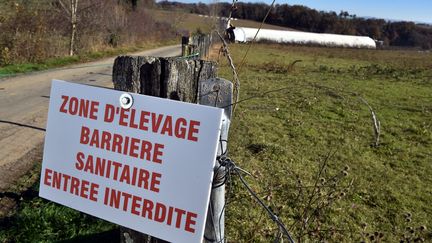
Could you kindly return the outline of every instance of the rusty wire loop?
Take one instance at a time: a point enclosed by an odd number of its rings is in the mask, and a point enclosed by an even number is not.
[[[240,82],[237,71],[232,58],[229,50],[228,45],[223,37],[219,32],[218,30],[214,31],[216,32],[222,42],[223,47],[223,51],[225,54],[227,58],[229,64],[232,71],[234,82],[234,88],[233,92],[234,100],[233,104],[234,104],[232,109],[234,114],[234,112],[236,107],[235,103],[236,104],[239,99],[240,89]]]
[[[294,242],[287,228],[281,221],[271,210],[259,197],[258,194],[253,191],[244,178],[243,174],[249,175],[251,174],[236,165],[232,159],[227,156],[227,152],[224,148],[224,143],[228,143],[228,141],[221,138],[220,137],[219,142],[221,150],[221,155],[217,156],[218,166],[216,170],[214,177],[218,179],[219,183],[213,185],[213,188],[217,188],[226,184],[232,182],[232,175],[237,175],[243,185],[248,191],[255,199],[262,208],[264,208],[267,213],[273,221],[277,224],[279,228],[279,232],[285,236],[290,242]],[[244,102],[257,98],[263,98],[270,94],[293,89],[287,86],[276,89],[270,90],[261,94],[253,96],[248,97],[244,99],[225,106],[220,108],[225,108]],[[338,91],[343,94],[348,95],[355,97],[361,97],[360,94],[355,93],[324,86],[318,86],[312,83],[305,84],[300,87],[319,88]],[[229,196],[228,195],[222,210],[221,214],[225,211]],[[221,232],[221,217],[219,217],[219,234],[222,235]],[[332,156],[332,152],[326,159],[325,164],[327,163],[328,158]],[[291,225],[289,230],[293,230],[293,225]],[[227,195],[230,191],[231,190],[227,190]],[[224,242],[223,238],[220,242]],[[223,172],[222,175],[218,172]],[[316,185],[312,185],[314,186],[309,187],[316,187]],[[322,172],[322,167],[320,173]],[[218,242],[214,240],[213,242]],[[221,182],[219,181],[224,180]]]
[[[253,176],[249,172],[237,166],[231,158],[227,156],[227,149],[224,149],[224,143],[228,143],[228,141],[223,139],[221,136],[219,140],[220,150],[220,155],[216,158],[218,165],[213,181],[223,180],[224,181],[212,187],[213,189],[225,185],[228,181],[230,184],[230,188],[232,188],[232,175],[234,174],[238,176],[241,182],[247,190],[255,199],[262,208],[267,212],[269,216],[277,225],[279,230],[279,234],[285,235],[289,242],[294,243],[294,241],[283,222],[279,218],[259,197],[252,189],[245,180],[242,175],[243,174]],[[222,216],[225,211],[228,202],[230,190],[228,190],[226,199],[225,201],[219,217],[219,241],[213,240],[206,237],[205,236],[205,240],[212,242],[222,243],[226,240],[222,238],[221,223]],[[212,206],[210,202],[210,207],[213,227],[215,227],[214,220],[214,212]],[[219,173],[222,169],[222,177],[220,177]]]
[[[218,36],[220,39],[222,43],[222,48],[223,52],[227,58],[229,64],[233,74],[234,84],[233,97],[234,95],[234,102],[232,103],[236,103],[239,99],[240,89],[240,81],[232,58],[227,44],[224,38],[219,31],[215,26],[214,31]],[[236,4],[238,0],[233,0],[232,2],[231,9],[229,15],[227,19],[227,24],[229,24],[232,18],[232,16],[233,12],[236,7]],[[234,113],[236,106],[235,104],[232,108],[232,112]],[[227,27],[226,25],[225,28]]]
[[[229,64],[232,71],[234,82],[234,101],[232,105],[233,114],[237,104],[239,100],[240,94],[240,83],[239,74],[246,61],[246,58],[261,29],[268,17],[275,4],[276,0],[273,0],[265,16],[261,22],[259,27],[252,41],[249,43],[248,48],[245,53],[238,69],[236,67],[231,56],[228,45],[225,40],[223,36],[222,36],[217,28],[214,30],[219,37],[222,43],[222,48],[223,52],[227,58]],[[229,16],[227,19],[227,23],[231,22],[233,10],[235,9],[235,5],[238,0],[233,0]]]
[[[212,186],[213,189],[222,186],[229,182],[231,186],[233,173],[237,175],[244,186],[247,190],[255,199],[261,207],[263,207],[273,221],[278,225],[279,231],[279,235],[285,235],[290,242],[294,242],[294,241],[286,227],[281,221],[263,201],[258,196],[247,183],[241,174],[251,175],[250,173],[240,168],[227,156],[227,152],[224,148],[224,142],[226,143],[229,141],[220,139],[221,155],[217,156],[218,166],[215,171],[214,177],[214,181],[223,181]],[[240,82],[238,73],[227,44],[224,38],[219,31],[215,28],[214,32],[218,35],[222,43],[222,47],[232,72],[234,81],[234,92],[233,90],[234,101],[230,104],[220,108],[227,108],[232,106],[232,112],[234,113],[237,104],[257,97],[251,97],[239,101],[240,87]],[[222,243],[226,239],[222,238],[221,225],[221,217],[225,210],[229,196],[227,195],[227,199],[226,199],[219,218],[219,236],[220,240],[216,243]],[[276,0],[273,1],[266,15],[262,21],[260,26],[256,33],[252,42],[254,41],[271,11],[274,5]],[[231,10],[229,14],[228,23],[230,22],[235,5],[238,0],[233,0]],[[248,53],[252,45],[250,44],[242,60],[239,71],[244,64]],[[274,90],[266,92],[259,96],[258,97],[263,97],[269,93],[282,91],[288,88],[281,88],[283,89]],[[214,225],[213,218],[214,214],[213,207],[210,207],[213,227]],[[205,236],[206,241],[216,242],[216,240],[209,239]],[[231,191],[228,190],[227,194]],[[221,171],[222,175],[219,175]]]
[[[252,189],[243,177],[242,173],[243,174],[251,175],[250,173],[237,166],[234,161],[230,158],[226,156],[218,156],[218,161],[220,165],[226,169],[226,181],[231,181],[232,174],[237,175],[243,185],[247,190],[254,198],[261,207],[266,211],[269,216],[278,227],[280,232],[285,235],[289,242],[293,243],[294,241],[286,227],[276,214],[274,214],[270,208],[266,205]],[[227,203],[225,200],[225,204],[222,211],[223,212]]]

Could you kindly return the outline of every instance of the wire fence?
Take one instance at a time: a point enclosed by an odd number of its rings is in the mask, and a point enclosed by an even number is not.
[[[216,158],[219,163],[219,167],[215,170],[221,173],[215,173],[214,177],[219,179],[213,181],[223,181],[220,183],[214,184],[212,188],[217,188],[227,184],[229,189],[232,189],[234,180],[238,180],[246,191],[251,195],[256,202],[267,214],[277,227],[279,236],[277,241],[283,241],[283,237],[290,242],[295,242],[291,233],[298,224],[305,229],[307,222],[300,220],[296,221],[287,227],[272,209],[264,202],[259,195],[268,192],[255,192],[246,180],[246,176],[254,177],[250,173],[240,167],[229,157],[226,149],[224,148],[228,141],[220,139],[221,155]],[[264,92],[258,95],[255,95],[240,99],[240,81],[239,74],[243,69],[247,62],[247,57],[255,41],[258,34],[274,6],[276,1],[273,0],[269,9],[262,21],[257,31],[253,40],[249,43],[238,68],[236,66],[231,55],[228,43],[226,43],[225,39],[218,29],[213,30],[218,36],[222,44],[222,49],[226,57],[233,76],[234,90],[234,99],[232,103],[219,108],[233,107],[233,112],[235,112],[236,105],[255,99],[264,98],[271,94],[284,92],[291,89],[291,86],[282,87]],[[328,194],[331,195],[340,191],[338,187],[319,182],[330,158],[334,155],[334,151],[326,157],[319,170],[315,181],[313,185],[302,185],[292,188],[297,189],[313,189],[313,192],[308,195],[306,205],[300,213],[302,219],[307,218],[310,209],[314,205],[318,205],[312,211],[312,216],[314,211],[327,205],[319,205],[319,198],[314,189],[321,187],[330,187],[337,190]],[[221,216],[214,215],[213,209],[210,207],[211,218],[215,231],[219,236],[215,235],[213,239],[207,238],[205,239],[210,242],[225,242],[226,238],[222,236],[221,227]],[[374,124],[380,124],[377,116],[373,109],[361,95],[338,90],[339,92],[357,96],[361,101],[367,105],[371,113]],[[231,190],[227,190],[226,198],[222,213],[224,213],[228,205],[231,201],[232,194]],[[197,58],[200,54],[194,53],[190,55],[178,58],[182,59]],[[232,17],[232,13],[237,1],[233,0],[232,9],[229,15],[228,22]],[[379,135],[380,125],[375,125],[377,129],[377,144],[379,141]],[[328,180],[337,180],[342,174],[338,174]],[[111,66],[109,65],[90,65],[76,68],[81,68],[95,66]],[[308,83],[304,86],[313,87],[317,84]],[[322,86],[321,88],[334,90],[333,88]],[[0,78],[9,76],[0,74]],[[287,190],[287,187],[283,187],[279,190]],[[300,200],[300,196],[294,200]],[[218,237],[221,241],[215,241]]]
[[[234,177],[238,178],[241,183],[244,187],[261,207],[263,208],[270,218],[278,227],[280,236],[284,236],[290,242],[295,242],[285,225],[277,215],[264,203],[247,182],[243,176],[243,175],[252,175],[238,166],[237,166],[235,162],[228,156],[223,144],[229,142],[226,140],[220,140],[220,147],[221,155],[217,157],[219,167],[215,170],[214,181],[223,181],[222,183],[214,184],[212,188],[217,188],[226,184],[229,183],[231,188]],[[216,33],[220,40],[222,45],[221,49],[226,57],[233,76],[234,91],[233,92],[233,102],[226,106],[219,108],[227,108],[232,106],[232,112],[235,112],[236,105],[257,97],[251,97],[241,100],[239,99],[240,95],[240,81],[237,69],[232,58],[229,47],[223,35],[220,32],[218,27],[213,30]],[[214,239],[205,238],[206,241],[213,242],[225,242],[226,238],[222,235],[221,228],[221,219],[226,209],[226,207],[230,197],[230,190],[228,190],[225,202],[221,214],[217,217],[215,217],[213,210],[210,206],[211,221],[214,222],[215,218],[219,220],[219,227],[213,228],[215,233],[219,228],[219,237],[215,236]],[[254,38],[250,43],[247,50],[244,55],[239,70],[245,64],[248,53],[251,47],[272,9],[275,3],[275,0],[273,1],[267,13],[261,23]],[[237,0],[233,0],[227,21],[227,25],[231,21],[234,9],[236,9]],[[261,95],[262,98],[269,93],[282,91],[283,89],[270,91]],[[221,169],[223,170],[222,174],[222,178],[220,178],[220,173],[218,173]],[[216,241],[217,238],[221,240]]]
[[[296,204],[300,202],[302,196],[306,204],[301,210],[299,219],[293,222],[290,227],[286,227],[279,217],[272,211],[249,185],[243,175],[249,175],[251,174],[237,166],[232,159],[227,156],[225,151],[222,155],[217,158],[220,166],[225,170],[223,174],[223,182],[212,186],[216,188],[226,184],[231,185],[234,178],[238,179],[247,191],[264,210],[273,222],[277,225],[279,237],[277,241],[283,241],[283,236],[290,242],[295,242],[290,232],[296,227],[300,227],[300,239],[307,230],[307,225],[316,221],[319,213],[323,208],[332,206],[338,196],[338,193],[343,194],[352,186],[352,181],[346,186],[339,185],[341,178],[345,176],[348,172],[344,170],[329,179],[333,184],[327,184],[321,181],[323,172],[326,169],[328,161],[334,154],[329,154],[325,159],[317,173],[315,183],[307,186],[300,185],[293,188],[301,191],[292,202]],[[257,95],[240,99],[240,80],[239,75],[246,64],[248,55],[254,44],[261,29],[277,1],[273,0],[256,33],[252,41],[249,42],[238,67],[234,63],[228,44],[225,40],[224,36],[216,29],[214,31],[218,36],[222,45],[221,50],[227,58],[228,65],[232,72],[234,88],[234,101],[230,104],[219,108],[226,108],[231,107],[234,113],[238,104],[259,98],[264,98],[271,94],[284,92],[293,88],[289,86],[267,91]],[[339,90],[343,93],[356,97],[367,106],[370,111],[374,126],[375,136],[375,146],[379,146],[380,127],[380,123],[374,110],[361,95]],[[222,213],[226,210],[227,203],[229,203],[232,186],[229,187]],[[232,17],[237,1],[233,0],[230,13],[228,19],[228,24]],[[333,91],[339,91],[327,86],[317,87]],[[303,86],[314,87],[318,85],[306,82]],[[300,195],[306,190],[310,190],[309,194],[305,196]],[[220,231],[219,242],[225,242]],[[325,195],[321,195],[323,188],[328,188]],[[302,60],[297,60],[290,65],[292,66]],[[322,231],[331,231],[336,229],[323,229]],[[218,242],[211,239],[206,238],[207,241],[214,242]],[[212,220],[215,213],[211,212]],[[288,190],[285,186],[282,190]],[[222,214],[218,217],[220,221]],[[215,177],[219,176],[216,172]],[[316,190],[321,192],[317,194]],[[220,230],[221,225],[217,228]],[[226,143],[229,141],[221,141]]]

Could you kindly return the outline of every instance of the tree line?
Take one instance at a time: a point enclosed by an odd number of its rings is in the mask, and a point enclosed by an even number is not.
[[[266,23],[293,28],[299,30],[320,33],[328,33],[367,36],[382,42],[386,46],[392,46],[415,47],[426,49],[432,49],[432,26],[427,24],[419,24],[408,21],[392,21],[376,18],[369,18],[359,17],[346,11],[334,12],[319,11],[304,6],[283,4],[277,4],[272,9],[267,19]],[[242,19],[252,20],[261,22],[270,8],[269,5],[262,3],[249,3],[237,2],[233,8],[231,3],[220,3],[212,4],[194,3],[190,4],[175,2],[162,1],[157,4],[159,8],[168,9],[183,9],[189,13],[204,14],[211,14],[213,11],[222,16],[228,17],[232,9],[232,17]]]
[[[156,21],[149,10],[155,4],[154,0],[0,0],[0,66],[17,63],[32,62],[38,62],[49,58],[103,51],[122,46],[131,46],[138,45],[146,41],[154,41],[175,36],[175,31],[170,24]]]

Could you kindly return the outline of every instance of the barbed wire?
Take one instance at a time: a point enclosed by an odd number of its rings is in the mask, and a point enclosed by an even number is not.
[[[234,114],[236,107],[236,103],[238,102],[240,95],[240,82],[237,71],[230,53],[228,45],[216,26],[214,26],[214,31],[218,36],[220,39],[222,43],[222,50],[226,57],[232,71],[234,82],[234,87],[233,92],[234,100],[233,104],[232,111]],[[229,24],[232,18],[233,13],[236,8],[236,4],[239,0],[233,0],[232,3],[228,18],[227,19],[227,25]],[[267,14],[263,21],[264,22],[268,14]],[[256,35],[257,35],[260,29],[259,28]],[[273,5],[275,1],[276,0],[273,0]],[[225,28],[227,27],[229,26],[225,26]]]
[[[240,74],[242,68],[246,61],[246,58],[253,44],[256,40],[257,36],[269,15],[276,1],[277,0],[273,0],[265,16],[261,22],[259,27],[252,41],[249,42],[248,48],[245,53],[241,61],[238,69]]]
[[[243,177],[242,174],[252,175],[250,173],[237,166],[234,161],[230,158],[226,156],[218,156],[217,160],[221,166],[225,168],[226,170],[228,180],[232,181],[231,180],[232,174],[237,175],[243,185],[247,190],[254,198],[257,202],[267,213],[274,223],[276,223],[280,231],[286,236],[289,241],[293,243],[294,241],[292,237],[288,231],[286,227],[276,214],[266,205],[252,189]],[[223,208],[226,208],[227,202],[226,200]]]
[[[222,43],[222,51],[224,52],[233,74],[234,92],[233,90],[234,101],[232,105],[233,114],[235,110],[237,102],[239,101],[240,93],[240,83],[239,74],[242,68],[246,61],[246,58],[249,52],[259,33],[272,10],[276,1],[277,0],[273,0],[266,14],[261,22],[259,27],[253,39],[249,43],[248,48],[245,53],[239,67],[237,72],[237,70],[230,53],[228,45],[216,26],[214,26],[214,31],[220,39]],[[227,19],[227,24],[229,24],[232,18],[233,12],[236,8],[236,4],[239,0],[233,0],[232,2],[231,9],[229,15]]]
[[[249,172],[237,166],[233,160],[227,156],[228,150],[225,148],[228,143],[228,140],[222,138],[221,134],[219,140],[220,151],[220,155],[217,156],[216,160],[218,164],[213,177],[213,183],[217,183],[212,185],[212,189],[215,189],[225,185],[229,181],[231,189],[232,187],[232,175],[234,174],[238,176],[241,182],[247,190],[255,199],[258,203],[267,213],[270,217],[277,225],[279,229],[279,232],[287,237],[289,241],[293,243],[294,241],[286,227],[279,218],[258,196],[251,188],[243,177],[242,173],[252,176]],[[230,190],[228,190],[222,209],[218,218],[218,221],[219,240],[214,240],[218,238],[217,236],[213,239],[210,239],[204,235],[205,240],[212,242],[221,243],[225,241],[225,238],[222,234],[222,220],[226,207],[228,203]],[[216,234],[216,229],[214,221],[214,215],[213,206],[210,201],[210,215],[212,224],[214,228],[213,233]],[[219,174],[222,173],[222,176]]]
[[[217,35],[218,35],[222,42],[223,46],[223,50],[226,55],[228,62],[232,71],[234,82],[234,88],[233,92],[234,100],[232,111],[234,113],[236,106],[235,104],[238,102],[240,93],[240,81],[232,58],[229,50],[228,45],[223,37],[219,32],[220,31],[216,30]]]
[[[218,167],[215,174],[215,178],[222,182],[213,185],[213,188],[218,188],[232,181],[232,176],[234,175],[238,176],[239,180],[261,207],[264,208],[267,213],[279,229],[279,233],[282,234],[292,242],[294,242],[289,232],[293,230],[296,224],[300,223],[302,228],[306,227],[306,222],[295,222],[287,229],[285,225],[281,221],[263,201],[256,192],[253,191],[244,178],[242,174],[250,175],[251,174],[239,167],[227,156],[227,152],[223,148],[224,143],[228,143],[228,141],[220,139],[221,155],[217,157]],[[316,89],[321,89],[333,91],[357,98],[363,99],[361,95],[355,92],[348,91],[309,82],[304,83],[306,84],[300,84],[298,88],[305,87]],[[264,98],[270,94],[294,89],[290,86],[286,86],[277,89],[273,89],[259,94],[251,96],[228,105],[227,105],[220,108],[227,108],[231,106],[257,98]],[[302,187],[317,188],[318,186],[318,178],[320,178],[329,160],[337,151],[332,151],[325,157],[324,161],[320,167],[319,172],[314,185],[304,186]],[[316,203],[315,191],[308,196],[307,205],[300,214],[304,218],[311,205]],[[219,232],[220,236],[219,241],[214,240],[210,242],[224,242],[224,239],[222,239],[221,226],[222,215],[225,210],[228,203],[228,197],[227,195],[219,220]],[[324,205],[318,205],[314,212],[329,205],[322,204]],[[220,176],[219,171],[225,169],[224,173],[221,178],[218,178]],[[331,181],[338,176],[338,174],[328,179]],[[315,216],[311,217],[310,221],[316,220]],[[336,190],[337,188],[333,186],[327,186]],[[334,192],[331,192],[328,196],[330,197]],[[228,194],[232,190],[227,190]],[[295,201],[300,200],[298,197]],[[349,183],[352,185],[353,182]]]
[[[212,186],[212,189],[218,188],[225,185],[227,181],[232,182],[232,174],[237,174],[241,182],[247,190],[255,199],[261,207],[265,209],[265,210],[272,220],[272,221],[276,223],[279,229],[279,235],[285,235],[290,242],[294,242],[294,241],[286,227],[281,221],[277,215],[273,213],[271,209],[266,205],[252,189],[245,180],[242,175],[242,173],[251,174],[236,165],[230,158],[226,156],[226,151],[224,151],[222,143],[228,141],[220,139],[221,155],[217,157],[218,165],[213,181],[222,181],[221,183],[217,183]],[[234,102],[226,106],[219,108],[227,108],[232,106],[234,112],[237,104],[259,97],[264,97],[271,93],[283,91],[289,89],[289,87],[285,87],[265,92],[258,96],[252,96],[242,100],[239,100],[240,82],[237,71],[230,53],[228,45],[218,30],[215,30],[222,43],[222,47],[232,72],[234,81]],[[228,202],[229,195],[225,197],[224,205],[218,218],[219,222],[219,241],[210,239],[204,236],[205,240],[212,242],[223,242],[226,240],[222,235],[221,221]],[[272,4],[262,22],[251,43],[253,43],[258,35],[276,0],[273,0]],[[212,220],[212,224],[214,228],[213,232],[216,233],[216,228],[214,222],[214,214],[212,204],[210,202],[210,207]],[[244,65],[248,53],[252,45],[250,44],[242,60],[240,68]],[[235,6],[236,0],[233,0],[231,11],[229,15],[228,22],[231,20],[232,12]],[[223,172],[222,178],[218,178],[221,168]],[[215,239],[217,239],[216,235]]]
[[[278,235],[285,235],[289,241],[293,243],[294,241],[286,227],[279,218],[259,197],[252,189],[243,177],[242,173],[252,176],[249,172],[237,166],[233,160],[227,156],[227,152],[229,152],[225,148],[228,143],[228,140],[222,138],[222,135],[220,135],[219,140],[220,151],[220,155],[217,156],[216,160],[218,164],[214,172],[212,190],[224,186],[229,180],[230,186],[232,189],[232,175],[234,174],[238,176],[241,182],[247,190],[255,199],[261,207],[265,210],[272,220],[273,222],[277,224],[280,234]],[[211,242],[221,243],[225,242],[225,237],[222,233],[222,221],[225,210],[228,203],[230,190],[229,189],[225,198],[223,206],[219,216],[217,217],[218,223],[219,238],[215,235],[214,239],[207,238],[209,237],[204,234],[204,240]],[[212,202],[211,201],[209,205],[211,221],[213,228],[213,234],[216,234],[217,231],[215,224],[215,215]],[[215,102],[215,106],[217,105]]]
[[[287,228],[276,214],[261,200],[256,192],[254,192],[242,175],[243,174],[251,175],[248,172],[237,166],[233,160],[227,156],[227,150],[223,148],[223,144],[229,141],[221,139],[219,141],[221,148],[221,155],[216,158],[219,164],[216,170],[214,177],[219,179],[215,181],[224,180],[221,182],[212,186],[212,189],[216,189],[229,183],[231,184],[233,175],[237,176],[242,184],[257,202],[267,213],[273,222],[277,224],[280,233],[286,236],[290,242],[294,242]],[[234,95],[235,99],[234,102],[221,108],[227,108],[233,105],[233,113],[237,104],[256,98],[262,98],[270,94],[291,89],[291,87],[283,87],[278,89],[270,90],[259,95],[248,97],[242,100],[239,100],[240,86],[239,74],[246,61],[246,58],[263,25],[275,3],[275,0],[273,1],[268,11],[254,37],[248,46],[248,48],[245,53],[238,69],[236,69],[227,44],[225,40],[218,30],[216,32],[221,40],[231,69],[233,73],[234,81]],[[224,242],[226,237],[222,238],[222,230],[221,223],[222,217],[218,217],[219,235],[219,241],[214,240],[207,238],[204,234],[204,238],[208,241],[215,242]],[[214,208],[210,202],[210,212],[212,220],[212,225],[216,228],[216,224],[214,221]],[[227,190],[227,196],[220,215],[222,215],[225,211],[228,201],[230,190]],[[230,14],[229,19],[231,18],[233,9],[237,1],[234,0]],[[214,239],[218,239],[217,235],[216,236]],[[217,234],[215,229],[214,234]],[[312,203],[310,199],[309,204]]]

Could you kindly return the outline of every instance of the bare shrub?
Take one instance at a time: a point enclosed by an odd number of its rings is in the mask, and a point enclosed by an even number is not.
[[[32,0],[22,1],[13,1],[5,0],[0,11],[0,66],[14,63],[33,62],[38,62],[48,58],[64,56],[69,53],[71,27],[70,20],[60,2],[55,0],[41,1]],[[162,39],[175,37],[175,32],[170,25],[156,22],[147,11],[144,5],[139,5],[133,8],[117,0],[87,0],[78,2],[76,30],[77,29],[73,53],[80,54],[104,50],[121,46],[140,45],[145,42],[152,42]]]
[[[2,23],[0,27],[0,46],[2,50],[2,58],[0,64],[9,64],[13,62],[36,62],[55,55],[51,47],[54,34],[48,24],[50,17],[48,11],[36,5],[26,4],[20,5],[18,3],[12,7],[8,7],[11,12],[9,18]],[[54,51],[59,51],[58,49],[54,49]]]

